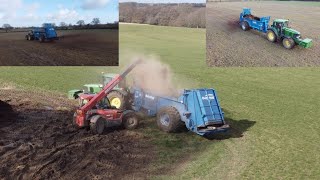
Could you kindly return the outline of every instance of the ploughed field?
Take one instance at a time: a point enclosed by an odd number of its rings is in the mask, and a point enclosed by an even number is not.
[[[219,3],[213,2],[208,2],[207,7],[207,64],[211,66],[266,66],[270,67],[277,66],[293,67],[300,66],[320,66],[320,22],[317,17],[320,17],[320,2],[223,2]],[[294,29],[300,32],[302,38],[309,38],[313,40],[313,48],[305,49],[296,45],[293,49],[288,50],[283,47],[281,42],[273,43],[269,42],[264,34],[255,30],[243,31],[238,24],[240,14],[245,6],[251,9],[251,13],[256,16],[260,17],[265,16],[271,16],[270,23],[275,19],[289,19],[289,26]]]
[[[24,38],[27,32],[8,32],[10,33],[0,32],[0,65],[37,66],[80,66],[84,65],[91,66],[118,66],[118,30],[69,30],[67,31],[57,31],[58,36],[62,38],[53,42],[47,42],[41,43],[36,40],[32,41],[28,41]]]

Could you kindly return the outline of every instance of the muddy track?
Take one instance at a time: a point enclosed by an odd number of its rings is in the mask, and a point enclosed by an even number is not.
[[[94,135],[83,129],[79,130],[73,127],[70,120],[75,106],[74,102],[66,100],[65,97],[55,96],[51,94],[33,93],[12,89],[0,89],[0,156],[0,179],[98,179],[106,179],[115,178],[120,179],[133,178],[146,179],[150,173],[147,167],[153,161],[155,154],[153,149],[148,140],[141,133],[134,131],[130,131],[120,128],[111,129],[101,136]]]

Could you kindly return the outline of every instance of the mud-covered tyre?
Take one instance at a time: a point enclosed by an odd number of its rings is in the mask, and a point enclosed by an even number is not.
[[[170,106],[168,107],[164,107],[159,110],[157,114],[157,124],[159,128],[163,131],[171,133],[172,132],[176,132],[180,130],[181,130],[184,125],[184,123],[181,119],[180,115],[176,108]]]
[[[130,130],[135,129],[137,128],[139,124],[139,120],[137,115],[133,112],[128,112],[130,113],[125,114],[122,121],[124,128],[125,128]]]
[[[250,29],[249,25],[246,21],[242,21],[240,24],[242,30],[245,31],[246,31]]]
[[[107,96],[107,97],[109,100],[111,106],[115,106],[118,109],[125,109],[127,105],[127,100],[126,98],[121,92],[117,91],[114,91],[110,92]]]
[[[284,38],[282,41],[283,48],[284,47],[287,49],[292,49],[295,45],[295,43],[293,39],[291,38]]]
[[[39,42],[42,43],[45,41],[45,37],[43,35],[39,37]]]
[[[92,133],[93,134],[102,134],[104,132],[105,126],[105,121],[100,115],[96,115],[90,118],[90,130]]]
[[[78,124],[77,126],[76,119],[77,114],[76,111],[73,115],[72,124],[75,128],[79,128]]]
[[[272,42],[276,42],[277,38],[276,35],[273,30],[268,30],[266,36],[267,34],[267,37],[268,41]]]

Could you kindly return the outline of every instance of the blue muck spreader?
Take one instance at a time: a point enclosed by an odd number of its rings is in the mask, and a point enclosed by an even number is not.
[[[68,92],[68,97],[71,99],[79,99],[80,106],[84,106],[92,101],[95,97],[103,92],[105,93],[105,98],[99,102],[95,102],[94,111],[89,112],[95,112],[106,107],[110,107],[112,109],[117,109],[125,111],[141,112],[151,117],[156,117],[157,124],[160,129],[166,132],[176,132],[185,127],[189,130],[201,136],[205,136],[221,132],[225,132],[229,129],[229,125],[224,121],[224,114],[220,106],[216,93],[214,89],[196,89],[184,90],[179,97],[170,97],[160,96],[140,88],[137,84],[133,85],[135,87],[128,87],[125,82],[124,76],[120,76],[123,78],[117,84],[107,91],[104,89],[120,75],[116,74],[105,74],[102,80],[102,84],[86,84],[84,90],[75,89]],[[91,116],[96,118],[95,114],[85,114],[88,120]],[[111,124],[108,120],[109,117],[105,116],[106,121],[105,124]]]
[[[302,39],[300,34],[301,33],[289,27],[289,20],[285,19],[275,19],[272,24],[273,25],[269,26],[270,16],[261,17],[257,17],[251,14],[251,9],[249,8],[243,8],[243,10],[240,14],[239,21],[241,29],[245,31],[252,29],[262,32],[262,33],[266,33],[267,39],[271,42],[282,42],[282,45],[287,49],[291,49],[296,45],[298,45],[304,48],[308,48],[312,46],[312,39],[306,38],[307,39]]]
[[[185,90],[178,98],[158,96],[140,89],[133,89],[133,99],[132,110],[140,112],[145,112],[149,116],[156,116],[158,128],[166,132],[175,132],[184,127],[193,132],[199,135],[209,135],[220,132],[224,132],[228,130],[229,126],[224,119],[224,114],[221,109],[214,89],[199,89]]]
[[[38,40],[39,42],[52,41],[57,40],[59,39],[53,25],[49,23],[45,23],[42,28],[35,28],[32,30],[25,36],[26,40],[30,41],[34,40]]]

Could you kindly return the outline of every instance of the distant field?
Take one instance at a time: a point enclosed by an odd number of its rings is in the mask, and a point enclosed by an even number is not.
[[[118,30],[69,30],[67,31],[57,31],[58,35],[62,39],[52,42],[41,43],[37,41],[27,41],[25,38],[26,32],[18,32],[0,33],[0,65],[37,66],[41,65],[43,66],[60,65],[68,66],[72,65],[76,66],[87,65],[95,66],[100,65],[107,65],[111,66],[118,65]]]
[[[320,17],[320,2],[284,2],[274,1],[262,2],[235,2],[207,3],[207,64],[211,66],[265,66],[269,67],[278,66],[290,67],[303,66],[320,66],[320,31],[318,27],[320,27],[320,23],[316,17]],[[239,15],[243,7],[251,8],[253,14],[258,17],[265,16],[271,16],[271,23],[274,19],[281,18],[290,20],[289,26],[301,33],[302,38],[311,38],[313,41],[313,47],[307,49],[297,46],[290,50],[284,49],[281,43],[270,43],[266,38],[264,34],[253,30],[243,31],[238,24],[239,19]]]
[[[218,136],[213,140],[206,139],[191,133],[166,134],[158,130],[153,119],[144,120],[143,127],[136,131],[146,137],[145,144],[154,146],[149,152],[153,158],[148,167],[143,167],[142,172],[148,172],[155,179],[308,179],[320,179],[320,156],[319,152],[320,125],[317,120],[320,115],[320,99],[318,95],[320,74],[320,68],[210,68],[205,65],[205,31],[201,29],[173,28],[169,27],[130,25],[120,25],[120,37],[121,65],[135,54],[154,54],[160,56],[162,61],[170,65],[175,73],[175,79],[176,83],[184,82],[185,88],[196,87],[212,87],[216,89],[227,120],[232,126],[231,132],[224,136]],[[38,67],[0,67],[0,84],[15,87],[21,86],[29,89],[35,86],[42,90],[65,95],[67,90],[77,88],[87,82],[98,82],[102,72],[112,71],[117,72],[119,68],[89,67]],[[139,167],[134,172],[140,172]]]

